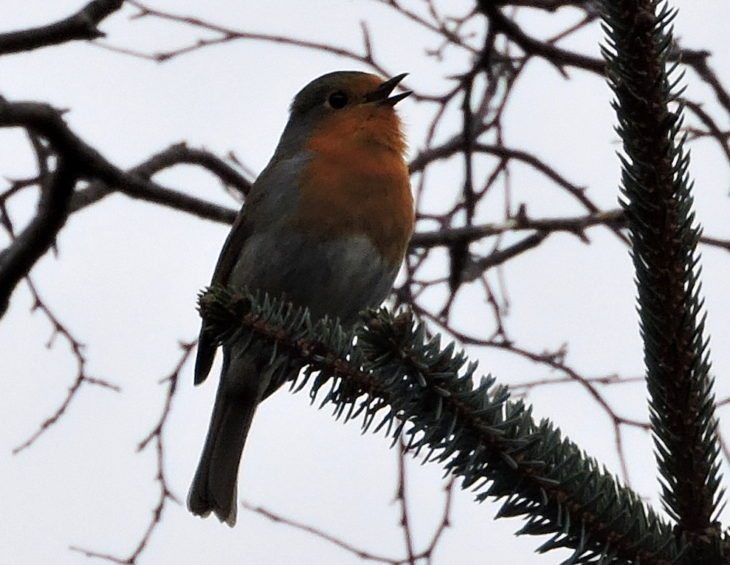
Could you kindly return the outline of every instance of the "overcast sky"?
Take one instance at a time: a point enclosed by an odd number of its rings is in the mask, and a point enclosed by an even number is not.
[[[157,382],[172,370],[180,356],[178,341],[190,341],[198,334],[195,293],[208,282],[228,227],[115,195],[71,218],[58,241],[59,257],[46,256],[31,273],[44,300],[87,347],[89,373],[120,385],[122,394],[86,386],[57,425],[17,457],[10,454],[60,405],[77,372],[64,340],[44,348],[52,328],[40,312],[31,313],[31,294],[20,286],[0,327],[0,498],[4,510],[0,539],[3,558],[14,564],[52,563],[62,565],[89,562],[69,545],[125,557],[141,538],[157,498],[154,451],[134,452],[159,416],[166,389]],[[363,67],[330,55],[254,42],[241,42],[189,54],[161,65],[78,43],[0,59],[0,95],[12,100],[45,101],[68,110],[67,123],[115,164],[128,168],[179,140],[223,155],[232,150],[255,173],[265,167],[285,122],[290,98],[309,80],[328,71]],[[376,554],[404,555],[398,508],[394,503],[396,454],[381,436],[361,435],[355,423],[343,426],[308,404],[306,397],[281,391],[259,408],[248,442],[240,475],[239,499],[314,526]],[[539,351],[570,343],[568,362],[589,374],[641,375],[642,366],[629,253],[605,230],[592,230],[590,247],[562,234],[503,269],[511,300],[509,327],[522,345]],[[605,208],[616,206],[618,167],[609,88],[599,79],[573,70],[569,82],[545,64],[535,63],[516,90],[508,112],[507,144],[529,150],[555,166]],[[377,55],[393,73],[410,72],[411,85],[436,93],[446,90],[447,76],[465,69],[470,62],[459,55],[438,63],[422,54],[439,41],[378,3],[337,1],[207,2],[149,0],[152,6],[204,18],[243,30],[287,34],[360,49],[360,20],[369,22]],[[356,564],[363,560],[330,544],[241,509],[236,529],[191,516],[183,506],[170,504],[140,563]],[[521,520],[492,520],[498,505],[474,503],[469,493],[456,492],[452,524],[436,554],[435,564],[546,564],[560,562],[558,551],[542,557],[532,553],[545,540],[514,537]],[[206,431],[217,379],[194,389],[190,363],[184,369],[165,438],[165,470],[175,495],[184,501]],[[620,472],[609,421],[577,386],[552,386],[530,395],[537,417],[549,416],[572,438],[616,473]],[[718,0],[682,0],[676,26],[684,47],[712,50],[714,67],[724,84],[730,84],[729,3]],[[718,397],[730,395],[730,361],[727,282],[730,278],[730,255],[716,250],[703,251],[704,284]],[[728,238],[730,173],[714,144],[704,141],[692,146],[698,217],[709,235]],[[102,24],[109,43],[151,53],[198,39],[196,30],[152,20],[130,21],[128,7]],[[427,542],[443,511],[442,472],[436,464],[408,466],[411,508],[418,543]],[[85,2],[68,0],[0,1],[0,32],[51,22],[77,10]],[[578,214],[581,210],[532,171],[517,169],[512,180],[516,192],[535,216]],[[631,485],[656,503],[656,484],[651,442],[644,432],[626,430]],[[0,130],[0,178],[32,176],[36,162],[21,131]],[[161,183],[235,206],[216,180],[192,168],[179,168],[157,177]],[[493,351],[479,352],[482,369],[509,383],[548,376],[545,370]],[[422,147],[429,110],[407,100],[400,105],[413,154]],[[624,416],[646,419],[643,384],[607,391]],[[564,43],[597,55],[600,30],[595,24]],[[525,28],[541,38],[558,29],[553,16],[523,17]],[[688,72],[688,95],[707,101],[705,109],[722,117],[709,90]],[[16,198],[10,211],[19,224],[33,213],[35,202],[30,194]],[[479,332],[467,291],[455,308],[466,328]],[[446,166],[429,179],[452,198],[455,170]],[[500,219],[501,202],[483,211],[480,220]],[[576,22],[577,12],[566,11],[562,22]],[[451,2],[455,14],[470,2]]]

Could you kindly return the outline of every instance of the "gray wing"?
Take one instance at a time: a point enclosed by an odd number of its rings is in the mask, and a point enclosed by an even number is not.
[[[246,220],[246,205],[239,213],[225,242],[215,268],[211,284],[225,284],[238,255],[237,251],[243,246],[250,233],[250,229]],[[215,355],[217,347],[213,338],[207,331],[207,326],[205,318],[203,318],[199,335],[197,352],[194,373],[194,384],[200,384],[205,380],[210,371]]]
[[[297,181],[300,173],[309,156],[301,155],[290,159],[272,160],[257,178],[225,241],[216,265],[211,283],[224,285],[228,284],[230,276],[239,259],[242,249],[251,235],[256,229],[274,223],[289,212],[293,206],[297,195]],[[207,378],[214,360],[217,347],[214,340],[206,331],[206,320],[203,318],[199,339],[194,374],[194,384],[200,384]]]

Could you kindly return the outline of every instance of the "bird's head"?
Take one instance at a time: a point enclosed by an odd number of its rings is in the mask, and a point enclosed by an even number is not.
[[[280,143],[280,150],[296,150],[311,147],[312,140],[317,138],[320,142],[345,144],[361,143],[374,149],[386,149],[402,155],[405,150],[405,142],[401,129],[401,124],[394,107],[400,101],[410,95],[410,90],[392,96],[393,91],[406,74],[401,74],[387,80],[372,74],[354,71],[339,71],[326,74],[310,82],[296,95],[291,105],[290,118]]]

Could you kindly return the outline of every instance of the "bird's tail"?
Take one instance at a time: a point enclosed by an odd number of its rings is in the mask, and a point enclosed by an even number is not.
[[[188,508],[194,514],[205,517],[212,511],[222,521],[233,527],[236,521],[237,505],[237,476],[242,453],[248,432],[257,407],[261,399],[260,387],[255,383],[256,375],[235,373],[229,376],[228,363],[224,362],[224,367],[221,377],[204,449],[188,496]],[[231,386],[232,381],[249,381],[243,386]]]

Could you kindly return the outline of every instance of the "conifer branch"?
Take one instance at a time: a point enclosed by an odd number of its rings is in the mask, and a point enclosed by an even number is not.
[[[464,353],[456,352],[453,343],[441,348],[440,338],[427,339],[425,327],[405,312],[394,315],[383,309],[364,314],[362,325],[352,332],[329,320],[313,322],[307,311],[267,296],[214,286],[200,295],[199,304],[209,334],[222,344],[233,340],[269,357],[272,379],[287,382],[295,392],[306,388],[313,403],[332,406],[334,416],[345,421],[360,420],[363,430],[384,431],[394,444],[404,436],[407,449],[415,454],[425,453],[425,460],[439,462],[481,501],[489,497],[505,500],[497,516],[523,516],[528,521],[518,533],[551,536],[537,551],[566,547],[573,550],[572,563],[612,563],[671,564],[683,554],[683,542],[674,536],[671,527],[644,504],[636,493],[624,486],[546,420],[536,423],[523,401],[513,402],[506,387],[498,386],[490,375],[475,382],[476,363],[468,363]],[[299,376],[290,367],[306,365]]]
[[[687,539],[692,547],[685,558],[685,563],[728,563],[721,555],[721,528],[716,519],[722,497],[718,440],[707,338],[703,335],[704,321],[697,243],[702,233],[693,213],[692,184],[688,176],[689,157],[684,148],[685,136],[681,135],[682,107],[677,101],[681,93],[676,65],[667,67],[673,44],[671,22],[677,12],[658,0],[605,0],[602,5],[607,44],[603,51],[607,61],[609,81],[616,96],[617,130],[623,141],[622,201],[629,230],[638,289],[638,302],[652,425],[662,486],[662,501],[671,518],[677,522],[677,537]]]

